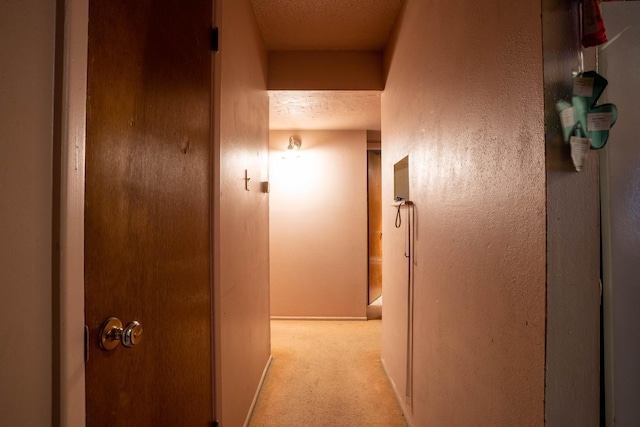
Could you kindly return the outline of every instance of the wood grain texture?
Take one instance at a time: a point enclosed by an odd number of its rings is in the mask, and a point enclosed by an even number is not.
[[[368,159],[368,252],[369,256],[368,279],[368,303],[370,304],[382,295],[382,189],[381,152],[371,151],[367,151]]]
[[[86,366],[87,398],[87,426],[204,426],[212,421],[211,293],[210,278],[210,123],[211,69],[208,45],[211,11],[211,3],[205,0],[182,2],[158,1],[95,0],[90,2],[87,126],[85,249],[85,294],[86,322],[90,330],[89,360]],[[141,343],[131,350],[120,346],[109,353],[98,348],[99,327],[111,315],[119,318],[126,324],[137,319],[144,329]]]

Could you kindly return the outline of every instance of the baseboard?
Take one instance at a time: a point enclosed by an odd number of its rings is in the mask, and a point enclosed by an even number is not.
[[[363,320],[367,320],[367,317],[334,317],[312,316],[270,316],[271,320],[335,320],[342,320],[347,321],[356,320],[360,321]]]
[[[248,427],[250,421],[256,406],[258,398],[264,383],[267,374],[269,369],[272,362],[272,355],[270,355],[265,367],[259,383],[256,390],[253,400],[251,404],[245,421],[242,427]]]
[[[405,421],[408,427],[413,427],[412,415],[408,413],[408,409],[405,404],[402,396],[398,391],[396,386],[394,382],[390,376],[387,370],[384,360],[381,355],[380,360],[385,376],[392,389],[395,398],[400,407],[405,419]]]

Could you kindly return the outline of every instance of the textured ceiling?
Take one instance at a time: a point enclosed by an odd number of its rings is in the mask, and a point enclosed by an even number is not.
[[[376,130],[380,130],[380,107],[381,93],[377,91],[269,91],[270,105],[270,129],[291,129]]]
[[[251,0],[262,36],[268,50],[371,50],[378,51],[384,48],[403,0]]]
[[[399,10],[405,0],[251,0],[260,30],[267,50],[297,51],[320,50],[372,51],[384,50]],[[380,130],[380,92],[370,91],[270,91],[270,129],[359,129]]]

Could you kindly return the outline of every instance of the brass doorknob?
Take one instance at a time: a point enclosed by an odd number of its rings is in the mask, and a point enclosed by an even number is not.
[[[122,340],[123,345],[128,348],[132,348],[133,347],[140,342],[142,335],[143,329],[139,322],[133,321],[126,326],[123,333]]]
[[[99,344],[102,349],[108,351],[114,350],[121,341],[126,348],[131,348],[140,342],[142,334],[142,327],[139,322],[136,321],[130,322],[124,329],[121,320],[115,317],[111,317],[104,322],[101,329],[100,341]]]

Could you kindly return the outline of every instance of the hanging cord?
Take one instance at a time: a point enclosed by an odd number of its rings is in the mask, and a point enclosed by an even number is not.
[[[398,204],[395,222],[395,227],[400,228],[402,224],[401,207],[406,206],[406,216],[407,231],[405,235],[405,248],[404,255],[407,260],[407,335],[406,360],[406,377],[405,400],[409,406],[412,406],[413,378],[413,290],[413,239],[412,222],[413,224],[415,213],[415,205],[410,201],[402,201]]]
[[[584,49],[582,44],[583,32],[583,13],[584,7],[583,2],[580,2],[579,7],[579,39],[578,62],[578,73],[580,74],[584,73]]]
[[[577,33],[578,37],[577,56],[577,71],[572,71],[572,76],[575,77],[584,74],[584,57],[583,53],[584,51],[582,43],[583,31],[583,0],[579,0],[576,5],[576,10],[578,19],[577,22]]]
[[[584,72],[584,48],[582,43],[583,37],[583,24],[584,16],[583,18],[584,10],[584,0],[580,0],[578,4],[578,49],[578,75],[582,75]]]
[[[397,212],[395,222],[395,228],[400,228],[402,223],[401,214],[401,207],[406,203],[403,201],[399,203],[397,207]]]
[[[406,401],[411,407],[412,403],[413,379],[413,289],[413,266],[412,262],[413,254],[413,243],[412,224],[414,220],[414,204],[411,202],[404,202],[407,206],[406,215],[407,231],[405,245],[405,256],[408,262],[407,267],[407,337],[406,362],[406,382],[405,393]]]
[[[411,219],[410,210],[412,206],[411,202],[408,202],[407,205],[406,216],[407,214],[407,232],[405,236],[405,252],[404,254],[406,258],[409,258],[409,266],[411,266],[411,261],[410,263],[411,255]]]

